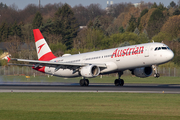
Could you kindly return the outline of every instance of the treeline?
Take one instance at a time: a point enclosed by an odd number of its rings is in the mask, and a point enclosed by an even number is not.
[[[179,49],[180,41],[180,28],[179,24],[180,18],[180,0],[179,0],[178,4],[172,1],[167,8],[161,3],[147,3],[141,2],[140,5],[135,7],[132,3],[123,3],[115,4],[110,6],[106,9],[102,9],[101,4],[91,4],[88,6],[82,6],[81,4],[73,7],[73,8],[67,4],[57,3],[59,4],[48,4],[44,6],[39,7],[33,4],[26,6],[23,10],[19,10],[15,4],[8,6],[0,2],[0,42],[8,42],[11,44],[11,48],[7,50],[11,53],[12,57],[15,57],[27,59],[37,59],[36,52],[34,48],[34,42],[32,30],[38,28],[40,29],[56,56],[60,56],[67,53],[75,54],[81,52],[85,52],[121,46],[143,43],[151,42],[153,40],[156,42],[162,42],[162,41],[166,44],[174,51],[175,55],[173,62],[178,65],[180,65],[180,53]],[[27,43],[29,45],[28,49],[19,50],[18,46],[23,43]],[[79,26],[84,26],[81,30]]]

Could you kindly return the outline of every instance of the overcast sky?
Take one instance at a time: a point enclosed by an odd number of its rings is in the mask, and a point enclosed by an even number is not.
[[[53,4],[56,3],[62,2],[63,3],[67,3],[73,7],[76,5],[82,4],[83,6],[87,6],[91,4],[92,3],[98,3],[102,5],[102,8],[105,8],[107,5],[107,1],[109,0],[41,0],[41,5],[43,5],[43,6],[49,3]],[[40,0],[0,0],[0,2],[1,2],[7,5],[8,6],[12,5],[14,2],[18,7],[19,9],[23,9],[29,4],[34,4],[38,5],[38,1]],[[172,0],[144,0],[142,1],[147,2],[145,3],[149,2],[153,2],[152,3],[156,2],[158,4],[161,2],[162,3],[166,6],[168,6]],[[112,0],[114,4],[117,3],[128,2],[135,3],[139,3],[139,2],[143,0],[117,0]],[[178,0],[174,0],[174,1],[176,4]]]

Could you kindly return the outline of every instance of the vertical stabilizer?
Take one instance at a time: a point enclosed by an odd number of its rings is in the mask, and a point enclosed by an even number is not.
[[[35,29],[33,30],[35,42],[37,54],[38,55],[38,59],[41,61],[49,61],[55,58],[56,58],[52,52],[44,38],[39,29]]]

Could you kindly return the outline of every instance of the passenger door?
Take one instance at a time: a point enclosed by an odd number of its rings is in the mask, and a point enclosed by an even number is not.
[[[144,57],[149,57],[149,50],[150,46],[146,46],[145,49],[144,53]]]

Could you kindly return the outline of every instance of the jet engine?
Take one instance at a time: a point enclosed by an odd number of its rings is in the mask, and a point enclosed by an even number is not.
[[[138,77],[145,78],[145,77],[149,77],[152,73],[153,69],[152,71],[152,67],[140,67],[142,68],[137,68],[132,71],[132,74]]]
[[[100,71],[99,67],[95,65],[88,65],[83,67],[82,67],[80,71],[80,72],[83,77],[90,78],[95,77],[99,75]]]

